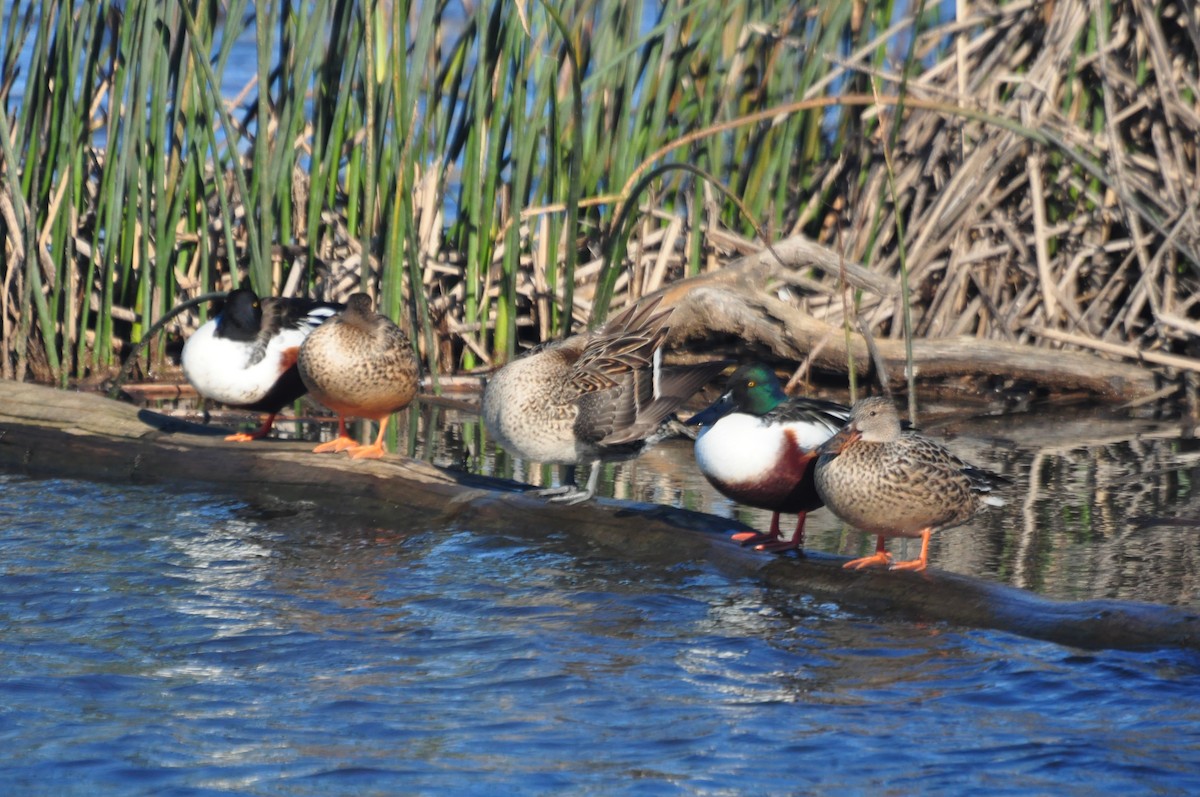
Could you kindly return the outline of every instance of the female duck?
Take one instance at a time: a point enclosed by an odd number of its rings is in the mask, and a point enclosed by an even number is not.
[[[345,311],[322,326],[305,340],[299,355],[300,374],[312,397],[338,414],[338,438],[315,447],[314,453],[349,451],[352,458],[380,458],[385,452],[383,441],[389,417],[409,404],[416,395],[419,377],[418,364],[407,335],[387,317],[374,312],[371,299],[366,293],[356,293],[349,298]],[[347,432],[345,422],[347,416],[370,419],[379,423],[378,436],[373,444],[359,445]]]
[[[233,407],[267,413],[264,421],[255,432],[230,435],[227,440],[241,442],[263,438],[269,434],[278,412],[304,395],[306,391],[296,366],[299,348],[309,334],[341,309],[341,305],[302,299],[269,297],[261,300],[251,289],[239,289],[228,293],[221,311],[189,337],[184,346],[181,359],[184,376],[201,396]]]
[[[773,371],[760,363],[741,366],[728,380],[725,393],[710,406],[684,423],[701,426],[694,448],[697,465],[709,483],[723,495],[739,503],[773,511],[768,533],[737,533],[732,539],[744,543],[760,543],[758,549],[777,551],[802,548],[806,514],[822,506],[813,478],[817,448],[831,437],[846,423],[850,409],[838,403],[814,399],[787,397]],[[779,526],[781,512],[798,514],[796,528],[790,539],[782,539]]]
[[[564,487],[540,491],[554,500],[574,504],[593,497],[602,461],[631,458],[661,437],[663,424],[679,406],[725,367],[719,362],[692,366],[662,367],[658,351],[666,335],[672,308],[657,310],[661,296],[624,310],[598,330],[577,335],[534,351],[507,364],[491,377],[482,396],[482,416],[488,432],[504,447],[522,458],[542,463],[567,465]],[[586,488],[575,485],[575,465],[584,460],[594,461]]]
[[[933,531],[959,525],[970,519],[983,505],[1002,506],[1005,502],[991,492],[1010,482],[1002,476],[968,464],[941,445],[914,432],[902,432],[899,416],[891,401],[881,396],[859,400],[852,409],[849,423],[820,449],[815,476],[817,491],[827,507],[843,520],[877,537],[876,554],[853,560],[843,566],[855,569],[876,565],[890,565],[890,569],[920,571],[926,568],[929,540]],[[921,552],[917,559],[894,563],[885,546],[886,538],[898,536],[922,538]]]

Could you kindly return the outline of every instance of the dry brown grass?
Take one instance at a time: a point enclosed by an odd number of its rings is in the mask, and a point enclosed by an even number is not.
[[[858,158],[829,163],[813,182],[827,189],[805,198],[785,235],[804,233],[886,277],[898,278],[901,268],[897,215],[903,224],[914,333],[919,336],[969,335],[1052,346],[1069,344],[1179,370],[1200,370],[1200,361],[1190,359],[1200,327],[1200,79],[1200,8],[1184,0],[1157,5],[1143,2],[1115,3],[1113,25],[1103,25],[1094,2],[1062,0],[1051,3],[973,4],[974,15],[931,31],[918,42],[918,54],[951,37],[954,43],[944,58],[909,80],[894,147],[886,147],[886,134],[896,113],[897,73],[875,70],[866,51],[841,63],[845,71],[872,73],[881,89],[879,105],[847,104],[843,112],[860,115],[864,132]],[[691,253],[686,220],[645,205],[618,282],[615,307],[683,275]],[[703,228],[703,268],[716,269],[762,244],[711,223]],[[904,297],[883,298],[865,292],[850,312],[868,319],[876,335],[901,337]],[[846,310],[835,278],[814,271],[812,286],[796,299],[814,316],[840,325]],[[583,322],[602,261],[599,251],[578,270],[577,315]],[[537,253],[525,259],[529,278],[520,288],[533,311],[522,323],[537,325]],[[454,313],[448,291],[441,308]]]
[[[1200,6],[1190,1],[1017,0],[1006,4],[971,3],[968,18],[949,21],[919,36],[915,49],[918,64],[901,90],[899,62],[877,67],[878,44],[907,31],[912,20],[899,21],[879,38],[842,59],[797,102],[687,133],[689,144],[736,127],[774,129],[799,112],[832,105],[849,121],[840,158],[822,163],[787,191],[786,227],[762,231],[773,242],[802,234],[893,283],[907,271],[908,295],[846,294],[836,274],[815,269],[792,286],[791,300],[815,318],[900,339],[906,306],[917,337],[965,335],[1051,347],[1072,346],[1151,364],[1170,376],[1200,371],[1200,101]],[[589,322],[609,243],[620,231],[605,228],[619,202],[636,201],[640,211],[617,271],[614,308],[684,277],[694,264],[709,272],[763,247],[763,241],[723,225],[721,194],[695,177],[655,184],[653,193],[584,196],[580,211],[589,221],[573,243],[563,230],[561,205],[518,208],[501,189],[496,199],[500,224],[477,234],[492,236],[490,264],[473,283],[468,253],[454,250],[441,207],[446,200],[445,170],[435,161],[415,178],[412,203],[421,289],[428,297],[438,366],[448,372],[469,359],[489,365],[494,358],[496,308],[503,302],[508,228],[518,226],[517,327],[524,344],[556,334],[550,319],[565,292],[548,288],[571,247],[581,254],[574,281],[573,316],[576,328]],[[315,235],[299,222],[268,263],[274,290],[340,298],[406,263],[363,254],[361,235],[350,229],[344,204],[323,210]],[[179,234],[174,247],[196,254],[173,270],[177,301],[229,282],[218,268],[250,248],[242,228],[225,237],[218,198],[229,197],[236,217],[246,217],[231,179],[216,179],[206,174],[209,230]],[[31,333],[24,272],[10,267],[4,278],[5,374],[44,373],[55,370],[37,359],[39,349],[6,351]],[[833,96],[836,76],[869,77],[872,94]],[[291,186],[295,208],[310,206],[308,178],[297,170]],[[114,302],[109,316],[120,323],[143,318],[127,299]],[[94,241],[76,236],[73,251],[86,261]],[[9,262],[18,262],[22,240],[9,236]],[[651,155],[629,180],[666,160]],[[18,227],[2,194],[4,225]],[[468,321],[472,294],[483,320]],[[57,334],[76,336],[71,315]],[[212,267],[199,256],[205,240]],[[230,259],[226,240],[239,250]],[[197,324],[194,311],[182,324]],[[735,185],[736,175],[717,175]]]

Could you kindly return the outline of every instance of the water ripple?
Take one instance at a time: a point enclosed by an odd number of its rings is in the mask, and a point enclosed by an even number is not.
[[[9,478],[0,479],[0,780],[22,794],[648,794],[1093,794],[1184,794],[1200,792],[1200,660],[1182,653],[1084,653],[996,633],[876,620],[692,566],[668,569],[579,553],[552,539],[540,544],[449,529],[361,527],[302,508],[268,513],[212,496]]]

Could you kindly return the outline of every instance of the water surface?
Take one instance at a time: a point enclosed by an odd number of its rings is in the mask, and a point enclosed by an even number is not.
[[[1107,598],[1163,603],[1200,609],[1200,444],[1188,423],[1135,417],[1102,407],[1038,406],[1033,412],[975,416],[965,407],[928,408],[919,420],[922,430],[970,461],[1002,474],[1013,482],[1003,493],[1007,506],[983,510],[967,524],[932,535],[930,566],[1031,590],[1059,600]],[[670,439],[633,461],[604,465],[599,493],[621,498],[679,506],[736,519],[765,531],[771,513],[734,504],[710,487],[696,468],[690,440]],[[496,449],[471,413],[445,412],[426,406],[413,415],[401,449],[436,463],[541,484],[557,482],[558,471],[517,460]],[[875,540],[847,526],[823,508],[808,515],[805,547],[852,557],[873,552]],[[888,546],[899,559],[917,556],[920,540],[892,540]],[[789,534],[796,519],[784,515],[780,527]]]
[[[1097,794],[1188,794],[1200,791],[1200,659],[1177,651],[1090,654],[998,633],[874,619],[692,565],[665,569],[570,548],[563,544],[478,535],[464,528],[367,527],[331,509],[267,509],[201,493],[4,477],[0,487],[0,780],[20,794],[819,794]]]

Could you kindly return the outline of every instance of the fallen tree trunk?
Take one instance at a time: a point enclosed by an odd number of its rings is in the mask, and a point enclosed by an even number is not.
[[[536,539],[552,534],[617,556],[669,565],[687,561],[706,562],[732,577],[756,577],[770,585],[874,612],[973,627],[993,628],[1082,648],[1138,649],[1171,646],[1200,650],[1200,615],[1167,606],[1121,601],[1055,602],[1025,591],[936,570],[922,574],[845,571],[844,558],[814,553],[802,558],[766,556],[729,542],[729,530],[745,528],[728,519],[662,506],[602,499],[575,507],[552,504],[524,493],[514,482],[443,469],[395,455],[373,463],[311,454],[308,444],[271,441],[234,445],[222,441],[222,432],[93,395],[0,380],[0,469],[37,476],[70,477],[132,484],[171,483],[231,492],[255,501],[302,502],[387,524],[414,523]]]
[[[802,276],[812,268],[834,277],[843,272],[848,284],[884,296],[897,295],[900,286],[853,263],[839,264],[836,252],[798,237],[774,246],[783,263],[768,251],[750,255],[722,269],[675,282],[662,290],[665,304],[676,305],[668,344],[674,347],[696,349],[707,354],[778,361],[810,362],[813,367],[836,374],[848,373],[851,358],[858,374],[872,374],[875,365],[866,339],[857,331],[849,333],[805,313],[781,296],[781,290],[795,287],[827,293],[828,288]],[[1025,381],[1052,391],[1084,391],[1101,400],[1126,402],[1150,396],[1160,388],[1160,377],[1147,368],[1082,352],[970,337],[920,338],[913,341],[913,357],[917,378],[983,377]],[[903,340],[877,338],[874,342],[890,385],[900,388],[906,381],[906,352]]]

